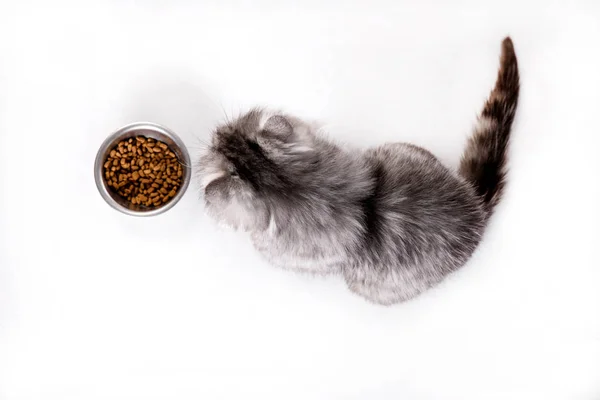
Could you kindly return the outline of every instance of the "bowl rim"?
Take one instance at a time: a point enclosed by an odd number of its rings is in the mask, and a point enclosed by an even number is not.
[[[164,213],[176,205],[183,196],[187,190],[191,180],[191,163],[188,150],[184,143],[179,136],[169,129],[155,122],[134,122],[121,127],[109,135],[101,144],[96,155],[94,166],[94,174],[96,186],[102,198],[114,209],[128,215],[133,216],[142,217],[155,216]],[[151,130],[172,140],[179,149],[181,153],[183,160],[179,160],[184,169],[183,182],[177,194],[168,202],[155,209],[144,211],[132,210],[115,201],[109,190],[104,178],[103,169],[106,155],[111,148],[124,136],[133,131],[139,130]]]

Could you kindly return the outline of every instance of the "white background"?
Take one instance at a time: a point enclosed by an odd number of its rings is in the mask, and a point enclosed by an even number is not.
[[[5,399],[490,399],[600,399],[600,304],[599,219],[600,7],[598,2],[505,2],[361,1],[297,2],[103,1],[92,5],[63,1],[0,1],[0,398]],[[338,278],[317,279],[294,275],[266,265],[242,235],[218,229],[204,214],[196,184],[175,208],[160,217],[138,219],[119,214],[103,202],[94,185],[92,167],[96,151],[105,137],[124,124],[144,119],[166,125],[182,136],[194,157],[213,126],[227,114],[234,115],[254,105],[269,105],[324,122],[333,138],[362,146],[405,140],[427,147],[454,168],[476,115],[494,82],[501,40],[507,33],[513,37],[521,68],[522,94],[510,152],[510,172],[507,193],[472,261],[443,284],[412,302],[388,308],[373,306],[350,294]]]

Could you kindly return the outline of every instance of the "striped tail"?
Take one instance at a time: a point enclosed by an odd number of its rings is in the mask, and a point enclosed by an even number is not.
[[[468,142],[459,167],[459,173],[475,187],[477,194],[481,197],[489,217],[500,200],[505,186],[507,150],[510,137],[511,128],[517,107],[519,92],[519,77],[517,60],[511,38],[507,37],[502,43],[502,49],[498,74],[496,83],[478,119],[478,123],[472,136]]]

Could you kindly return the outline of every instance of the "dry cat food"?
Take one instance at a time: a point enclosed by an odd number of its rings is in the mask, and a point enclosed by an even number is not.
[[[156,208],[170,201],[176,194],[183,182],[183,167],[179,162],[176,156],[165,143],[154,139],[141,136],[126,139],[118,143],[110,152],[104,164],[104,175],[108,186],[115,192],[129,201],[132,205],[152,208]]]

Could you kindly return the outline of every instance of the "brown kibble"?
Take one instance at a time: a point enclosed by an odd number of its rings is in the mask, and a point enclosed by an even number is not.
[[[105,181],[109,188],[121,196],[137,209],[150,209],[158,207],[170,201],[177,193],[178,188],[182,185],[183,169],[167,144],[154,139],[138,136],[133,138],[129,138],[119,143],[112,149],[103,164]]]

